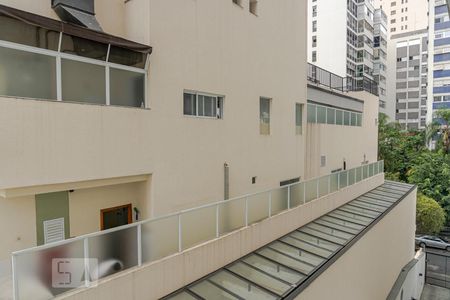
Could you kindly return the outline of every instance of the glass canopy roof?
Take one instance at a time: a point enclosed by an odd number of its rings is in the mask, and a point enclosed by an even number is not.
[[[384,213],[413,189],[412,185],[386,181],[384,184],[329,213],[309,223],[238,260],[164,298],[166,300],[203,299],[252,299],[256,300],[265,299],[283,299],[296,289],[301,288],[305,281],[321,268],[326,269],[325,263],[342,250],[350,241],[363,234],[364,229],[377,220],[382,218]]]

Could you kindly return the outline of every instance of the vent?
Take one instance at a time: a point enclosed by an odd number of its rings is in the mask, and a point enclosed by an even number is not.
[[[52,0],[52,7],[59,17],[63,21],[85,27],[94,30],[99,31],[103,31],[95,16],[94,0]]]
[[[43,222],[44,226],[44,244],[60,241],[65,239],[65,235],[64,218],[60,218],[58,219],[48,220]]]

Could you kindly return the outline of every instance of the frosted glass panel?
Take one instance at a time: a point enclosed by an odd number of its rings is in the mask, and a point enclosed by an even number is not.
[[[182,239],[182,248],[183,250],[191,247],[205,241],[212,239],[216,237],[216,207],[214,206],[188,212],[181,215]]]
[[[250,224],[255,223],[264,219],[268,217],[269,215],[269,194],[267,191],[266,193],[262,193],[258,194],[248,197],[248,224]]]
[[[43,99],[56,99],[56,58],[44,55],[4,48],[0,47],[0,95],[10,96],[25,97]]]
[[[330,183],[330,192],[334,192],[338,190],[339,189],[338,184],[338,179],[339,173],[334,173],[330,175],[331,182]]]
[[[316,105],[308,104],[307,107],[307,121],[310,123],[316,123]]]
[[[156,260],[174,253],[178,252],[178,216],[173,216],[168,218],[158,220],[146,223],[141,225],[142,247],[142,260],[144,263]]]
[[[317,180],[312,180],[305,183],[306,187],[306,202],[308,202],[317,198]]]
[[[362,180],[362,173],[363,167],[357,167],[356,170],[356,181],[358,182]]]
[[[98,259],[99,272],[98,277],[102,278],[123,270],[136,266],[138,264],[137,257],[138,250],[137,249],[137,228],[134,227],[129,228],[90,238],[89,239],[89,258]]]
[[[229,202],[222,203],[219,207],[219,230],[220,234],[224,234],[235,230],[245,226],[245,197],[240,199]]]
[[[357,126],[357,114],[353,112],[351,114],[351,125],[353,126]]]
[[[273,215],[277,214],[287,209],[288,207],[287,202],[288,204],[288,189],[289,188],[285,187],[273,191],[272,194],[272,204],[271,208],[272,214]]]
[[[357,114],[357,126],[362,126],[362,114]]]
[[[317,123],[326,123],[326,108],[321,106],[317,106]]]
[[[371,164],[369,166],[369,177],[372,177],[374,174],[374,166],[375,165]]]
[[[346,111],[344,111],[344,125],[350,125],[350,112]]]
[[[106,87],[105,83],[106,79],[105,67],[101,66],[64,59],[62,59],[62,97],[64,101],[86,102],[100,104],[106,104]]]
[[[319,178],[319,197],[322,197],[328,194],[329,180],[329,176],[327,176]]]
[[[364,179],[368,178],[369,174],[369,167],[370,166],[367,165],[363,166],[363,179]]]
[[[84,258],[84,245],[82,240],[68,244],[26,254],[22,254],[16,257],[16,267],[17,285],[19,299],[29,299],[38,300],[49,299],[64,292],[71,290],[69,289],[52,288],[52,260],[58,258]]]
[[[355,180],[356,169],[350,169],[349,171],[348,169],[349,175],[349,180],[348,185],[352,185],[355,184],[356,181]]]
[[[295,207],[304,203],[304,183],[299,183],[292,186],[291,185],[290,192],[291,196],[290,197],[291,207]]]
[[[340,188],[343,188],[347,186],[348,185],[347,178],[347,171],[343,171],[339,173]]]
[[[129,71],[110,68],[110,104],[113,105],[123,106],[138,107],[145,107],[145,74],[139,73]]]
[[[327,108],[327,123],[330,124],[335,124],[335,109],[329,108]]]
[[[341,110],[336,110],[336,124],[339,125],[343,125],[343,111]]]

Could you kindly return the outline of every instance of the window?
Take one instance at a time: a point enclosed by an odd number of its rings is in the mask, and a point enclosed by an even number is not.
[[[57,88],[56,85],[56,58],[40,54],[12,49],[0,47],[0,76],[1,80],[0,89],[0,95],[10,96],[25,97],[43,99],[56,99]]]
[[[258,15],[258,1],[256,0],[250,0],[249,7],[250,12],[255,15]]]
[[[3,81],[0,85],[0,95],[64,101],[80,102],[107,105],[115,105],[137,107],[145,107],[145,86],[147,53],[132,50],[105,43],[60,33],[31,25],[3,15],[0,18],[0,40],[11,42],[0,47],[0,77]]]
[[[312,8],[312,16],[315,17],[317,16],[317,5],[314,5]]]
[[[212,118],[221,119],[223,118],[223,103],[224,97],[222,96],[215,95],[197,92],[184,92],[183,99],[183,111],[184,115]]]
[[[296,103],[295,108],[295,115],[296,129],[296,133],[297,135],[301,135],[302,133],[302,128],[303,110],[303,105],[299,103]]]
[[[260,100],[260,134],[263,135],[270,135],[270,117],[271,103],[271,99],[261,97]]]
[[[312,24],[312,31],[315,32],[317,31],[317,21],[313,21]]]
[[[316,62],[317,60],[317,53],[318,52],[314,51],[312,53],[312,62]]]
[[[312,39],[312,47],[316,47],[317,45],[317,36],[313,36]]]

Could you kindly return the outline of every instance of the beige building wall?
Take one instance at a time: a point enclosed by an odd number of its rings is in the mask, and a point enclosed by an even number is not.
[[[132,208],[137,208],[142,211],[143,202],[145,202],[145,197],[144,193],[145,183],[134,183],[96,188],[76,190],[69,194],[69,206],[71,225],[70,232],[71,237],[79,236],[85,234],[101,230],[100,223],[100,212],[102,209],[130,204],[132,204]],[[139,219],[147,217],[146,215],[140,214]],[[134,210],[133,212],[133,221],[136,221]]]
[[[361,300],[378,300],[386,298],[395,282],[400,271],[406,264],[414,258],[415,215],[416,199],[416,190],[403,200],[331,266],[306,288],[297,298],[303,300],[332,299]]]
[[[378,154],[378,98],[375,96],[366,92],[353,92],[348,95],[364,102],[362,122],[362,127],[324,124],[310,123],[307,124],[306,133],[307,138],[306,145],[307,149],[306,160],[306,179],[312,178],[328,174],[337,169],[343,168],[343,163],[345,159],[347,170],[361,165],[367,162],[377,162]],[[321,156],[326,156],[326,165],[321,168]]]
[[[0,97],[0,138],[3,142],[0,151],[0,195],[0,210],[6,205],[12,205],[11,215],[21,214],[20,196],[33,197],[35,193],[72,189],[70,183],[107,181],[103,186],[109,186],[112,179],[144,175],[152,178],[138,194],[146,196],[142,204],[147,218],[224,199],[224,162],[230,166],[230,197],[280,186],[280,181],[297,177],[304,177],[305,135],[296,135],[295,118],[295,103],[306,103],[306,2],[293,0],[279,1],[259,1],[257,16],[249,13],[249,0],[243,0],[243,7],[221,0],[174,1],[156,0],[109,1],[96,0],[96,12],[100,23],[108,33],[115,34],[153,46],[148,77],[148,109],[142,109]],[[194,90],[224,95],[224,116],[221,120],[183,116],[183,90]],[[95,185],[98,190],[84,191],[75,188],[74,198],[81,193],[79,207],[71,207],[74,215],[80,214],[83,208],[90,207],[86,214],[96,218],[74,226],[73,236],[98,229],[98,209],[103,205],[114,206],[118,201],[109,197],[106,191]],[[0,3],[57,19],[47,0],[17,1],[2,0]],[[259,135],[259,100],[261,96],[272,98],[270,135]],[[115,195],[134,195],[139,192],[116,186]],[[27,237],[24,247],[34,246],[35,240]],[[8,255],[9,249],[0,250],[0,256]],[[14,239],[16,235],[10,234],[7,239]],[[304,111],[304,129],[307,124]],[[256,183],[251,183],[255,175]]]

